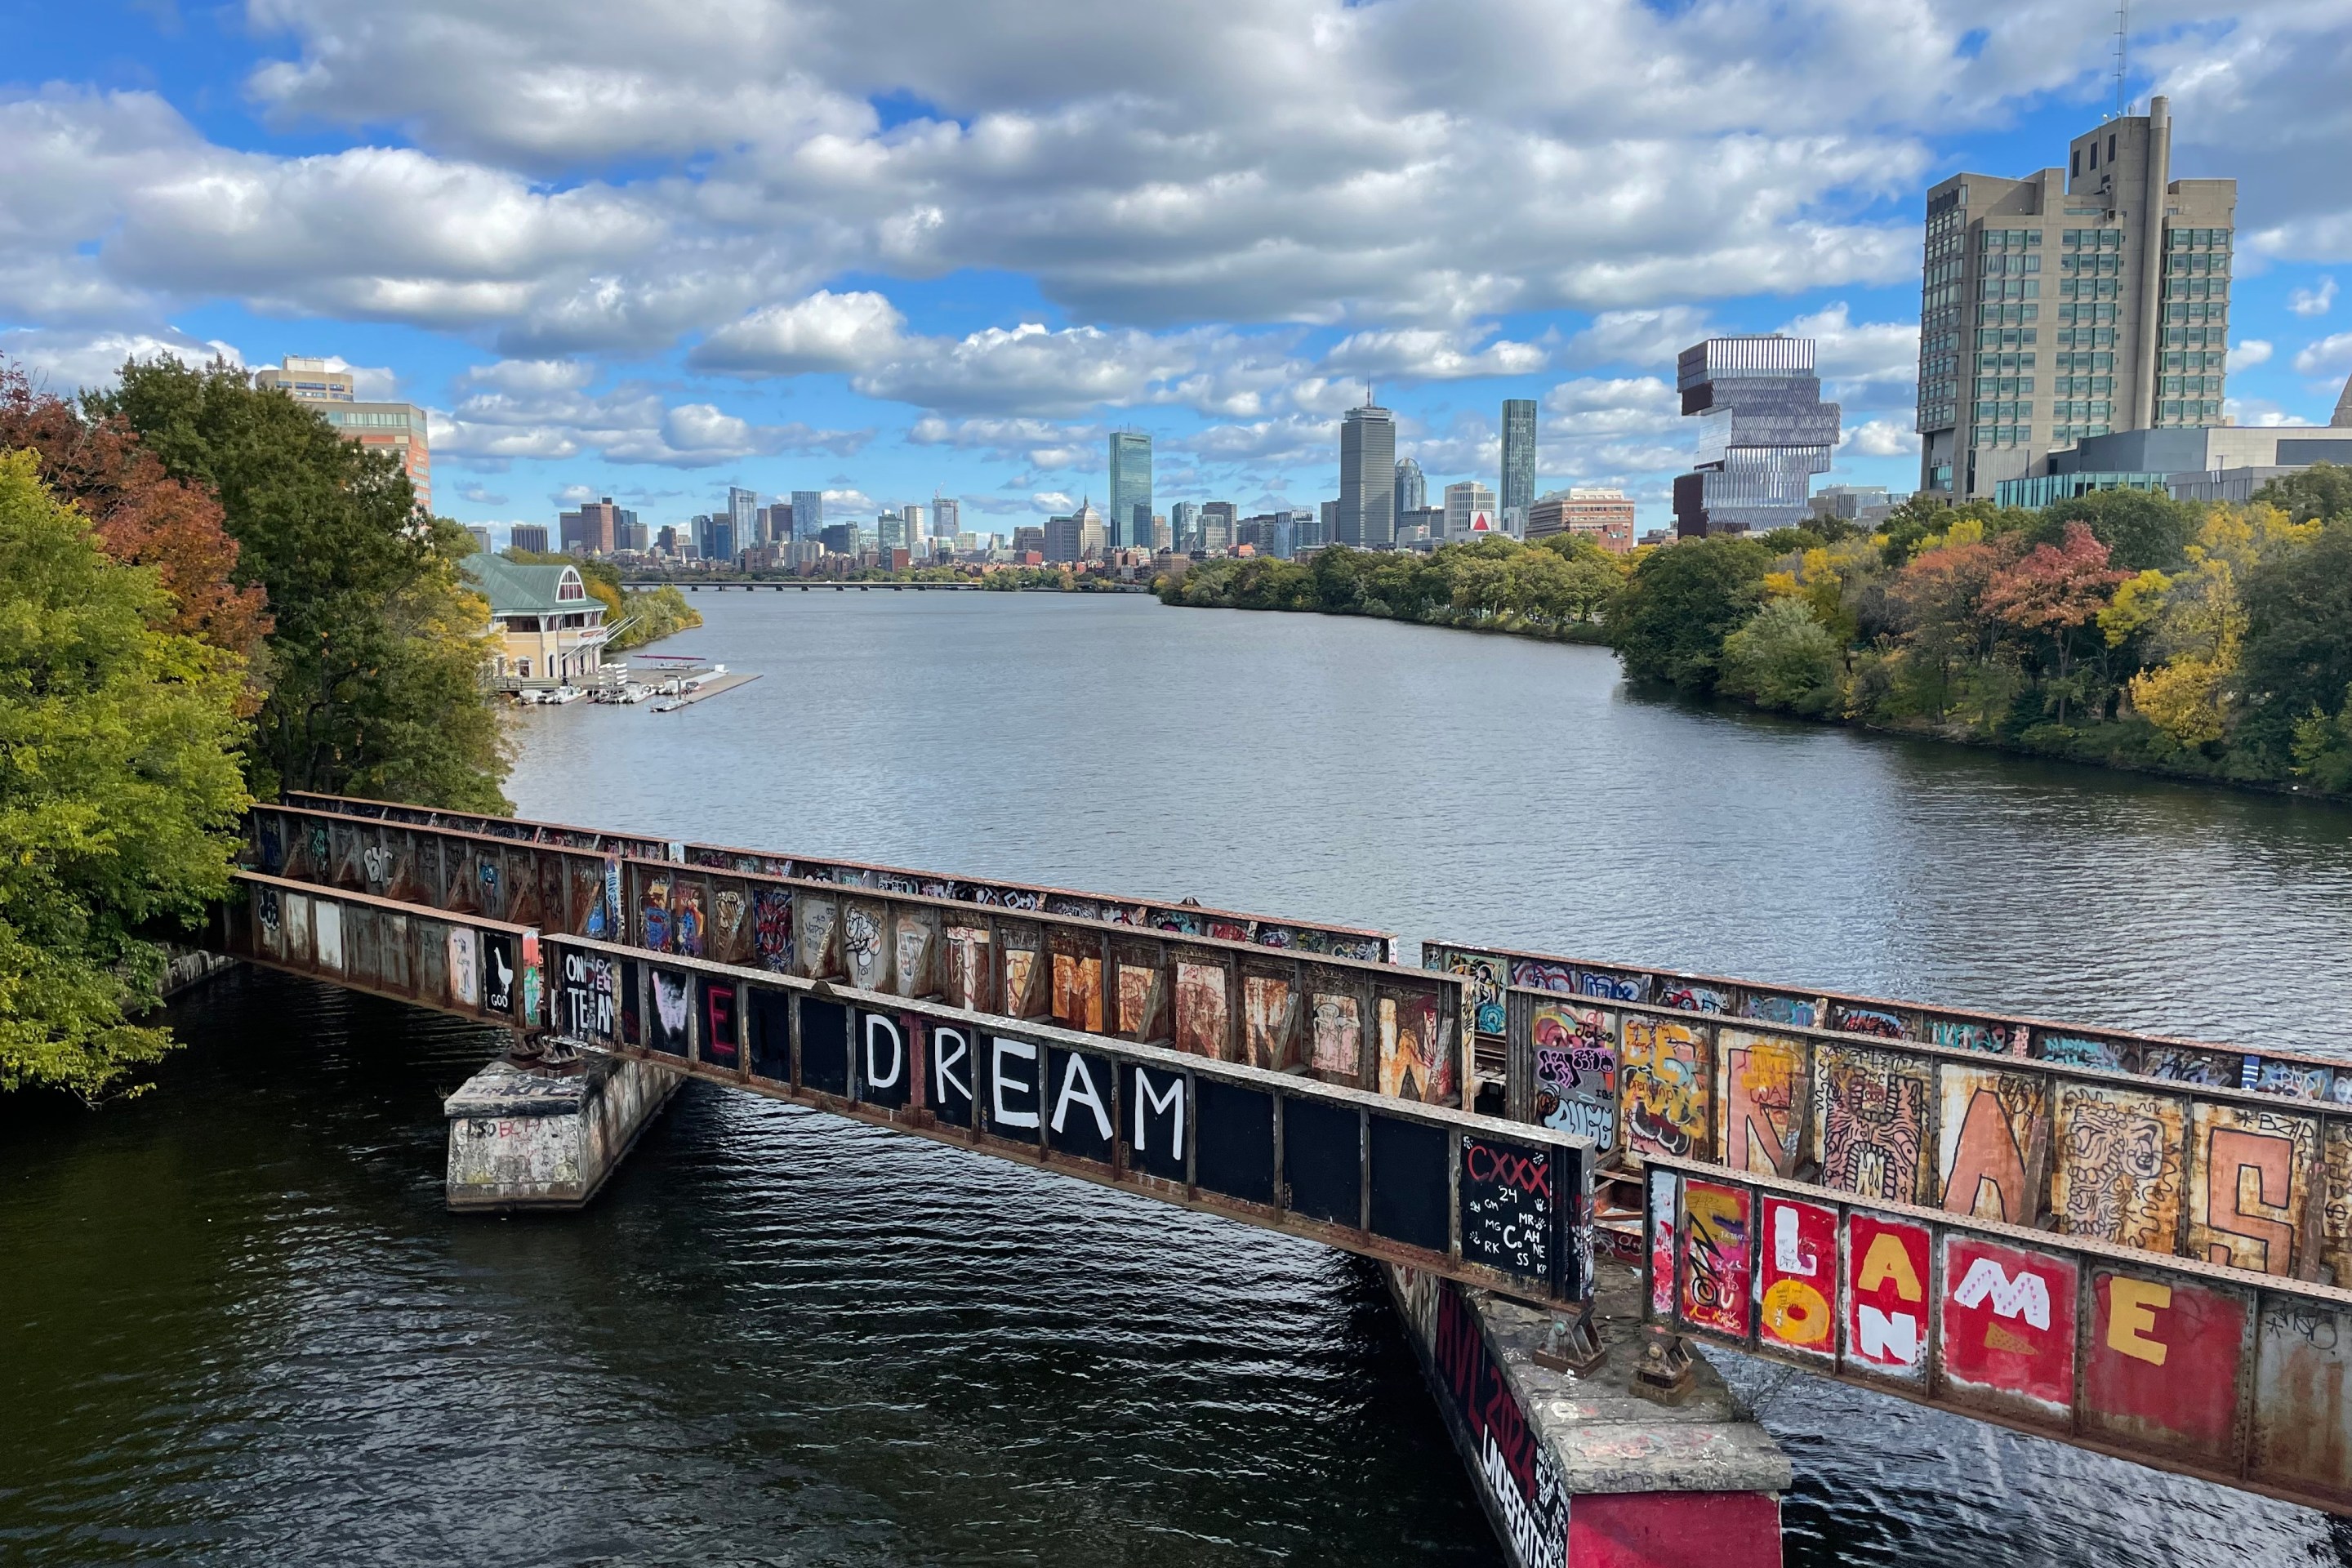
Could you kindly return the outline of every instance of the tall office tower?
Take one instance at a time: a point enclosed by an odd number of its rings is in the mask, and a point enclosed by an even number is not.
[[[739,551],[751,548],[768,542],[762,535],[764,518],[755,492],[750,489],[730,486],[725,517],[731,527],[733,539]]]
[[[1129,431],[1112,431],[1108,437],[1109,482],[1108,523],[1109,542],[1116,548],[1150,547],[1152,506],[1152,443],[1149,434]]]
[[[1339,543],[1364,549],[1387,549],[1393,543],[1395,485],[1394,422],[1390,410],[1368,404],[1346,412],[1341,431]]]
[[[879,515],[877,527],[878,547],[886,551],[898,548],[908,548],[906,521],[898,511],[885,511]]]
[[[1503,529],[1514,536],[1525,536],[1527,517],[1534,502],[1537,452],[1537,403],[1529,399],[1507,399],[1502,405],[1503,420],[1499,506]]]
[[[1465,480],[1447,486],[1444,492],[1444,539],[1454,541],[1489,536],[1498,531],[1496,493],[1475,480]]]
[[[490,533],[488,528],[483,525],[467,525],[467,532],[472,537],[478,551],[487,553],[492,549]]]
[[[1677,363],[1682,412],[1699,420],[1695,471],[1676,478],[1673,495],[1679,536],[1690,537],[1798,526],[1806,518],[1811,475],[1826,471],[1839,437],[1840,406],[1821,401],[1812,340],[1775,335],[1711,338],[1682,352]]]
[[[1198,520],[1200,509],[1198,503],[1184,501],[1172,504],[1170,513],[1170,524],[1174,550],[1189,553],[1202,548],[1198,542]]]
[[[412,484],[419,510],[431,510],[430,461],[425,411],[409,404],[356,400],[352,372],[331,369],[322,358],[286,355],[280,367],[262,367],[253,374],[256,386],[278,388],[323,416],[343,439],[398,457]]]
[[[1394,493],[1394,513],[1400,517],[1406,511],[1423,510],[1426,506],[1426,480],[1416,459],[1406,458],[1397,462]]]
[[[1236,541],[1236,509],[1233,502],[1213,501],[1201,506],[1198,525],[1202,549],[1205,551],[1230,549]]]
[[[727,563],[733,561],[739,550],[733,521],[729,514],[698,514],[693,521],[693,533],[698,557],[707,562]]]
[[[793,538],[792,510],[790,503],[779,501],[761,508],[760,524],[762,538],[774,544],[788,542]]]
[[[650,531],[633,511],[623,510],[620,515],[620,521],[616,530],[616,549],[626,552],[644,552],[649,548]]]
[[[619,547],[619,526],[624,514],[608,496],[596,502],[583,503],[578,510],[560,513],[558,531],[561,549],[569,553],[596,556],[608,555]]]
[[[512,525],[509,535],[509,548],[530,553],[547,553],[549,544],[549,532],[544,525],[517,523]]]
[[[932,506],[934,520],[934,533],[940,537],[960,539],[962,532],[960,521],[960,499],[947,498],[935,495]]]
[[[814,541],[819,539],[824,527],[824,511],[823,492],[818,491],[796,490],[792,493],[791,502],[793,525],[795,540]]]
[[[2018,180],[1962,173],[1927,192],[1916,422],[1922,439],[1920,489],[1958,500],[1990,497],[1999,481],[2047,475],[2050,451],[2113,431],[2221,424],[2236,189],[2234,179],[2171,179],[2168,100],[2156,96],[2147,115],[2112,118],[2073,140],[2067,163]]]

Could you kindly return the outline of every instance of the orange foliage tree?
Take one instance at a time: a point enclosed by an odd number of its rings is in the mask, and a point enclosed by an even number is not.
[[[2110,550],[2081,521],[2068,521],[2060,544],[2040,543],[2012,564],[1994,574],[1980,601],[1984,612],[2020,628],[2051,637],[2058,656],[2058,723],[2064,724],[2074,637],[2107,605],[2115,585],[2132,574],[2109,569]]]
[[[208,488],[173,479],[125,422],[118,418],[89,419],[69,400],[36,387],[18,367],[0,361],[0,451],[22,449],[36,453],[43,483],[89,516],[99,546],[115,561],[154,567],[177,608],[165,628],[252,660],[271,626],[263,588],[236,582],[238,544],[224,529],[224,510]]]

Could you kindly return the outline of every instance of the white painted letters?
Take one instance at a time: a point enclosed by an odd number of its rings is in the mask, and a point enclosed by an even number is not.
[[[880,1015],[867,1013],[865,1016],[865,1089],[885,1089],[898,1087],[903,1074],[905,1058],[904,1042],[899,1030],[893,1021]],[[877,1049],[885,1043],[881,1036],[887,1036],[888,1057],[887,1072],[881,1063]]]
[[[1180,1077],[1172,1078],[1165,1096],[1155,1091],[1146,1070],[1139,1067],[1135,1070],[1136,1100],[1134,1117],[1134,1144],[1139,1155],[1148,1151],[1147,1114],[1165,1112],[1173,1117],[1171,1156],[1180,1159],[1183,1156],[1185,1133],[1184,1129],[1183,1079]]]
[[[1009,1057],[1035,1064],[1038,1047],[1032,1043],[992,1036],[992,1108],[995,1121],[1007,1127],[1037,1128],[1041,1121],[1037,1110],[1014,1110],[1006,1105],[1005,1095],[1008,1088],[1023,1093],[1036,1093],[1037,1084],[1018,1079],[1007,1080],[1006,1065]]]
[[[969,1062],[969,1045],[960,1029],[937,1026],[932,1032],[936,1101],[944,1102],[950,1089],[967,1101],[973,1097],[968,1079],[958,1077],[953,1069]]]
[[[1109,1113],[1094,1083],[1084,1057],[1076,1052],[1066,1054],[1065,1070],[1051,1121],[1052,1130],[1057,1134],[1064,1131],[1068,1110],[1074,1102],[1090,1109],[1102,1139],[1108,1142],[1113,1136],[1113,1128]]]

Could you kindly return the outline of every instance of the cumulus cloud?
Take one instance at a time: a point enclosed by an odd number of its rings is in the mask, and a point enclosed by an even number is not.
[[[0,353],[23,367],[28,375],[62,394],[113,386],[124,363],[167,357],[190,364],[205,364],[218,357],[236,365],[245,362],[236,346],[221,340],[199,341],[167,328],[152,332],[34,329],[0,331]]]
[[[2267,341],[2256,339],[2242,339],[2231,348],[2228,354],[2228,369],[2234,372],[2250,368],[2269,362],[2273,356],[2274,345]]]
[[[2298,288],[2292,290],[2288,301],[2288,309],[2296,315],[2308,318],[2325,314],[2330,310],[2337,290],[2334,277],[2323,278],[2318,289]]]
[[[1324,356],[1325,368],[1360,376],[1412,383],[1530,374],[1544,368],[1549,355],[1538,344],[1499,340],[1481,347],[1472,346],[1492,331],[1465,332],[1426,328],[1361,331],[1342,339]]]
[[[1908,423],[1887,419],[1872,419],[1844,430],[1839,443],[1840,448],[1870,457],[1884,458],[1916,456],[1919,449],[1919,437]]]
[[[733,373],[776,374],[813,371],[861,371],[888,360],[900,347],[905,319],[884,295],[867,290],[841,293],[821,290],[793,304],[767,306],[719,330],[692,351],[688,361],[697,368]]]
[[[2332,335],[2311,343],[2298,353],[2294,362],[2294,370],[2306,375],[2339,374],[2352,370],[2352,331]]]
[[[872,440],[875,431],[819,429],[804,424],[758,425],[707,403],[669,404],[644,384],[626,383],[601,394],[588,392],[593,371],[572,361],[509,361],[476,369],[462,379],[470,389],[451,410],[428,409],[429,436],[435,454],[477,468],[495,470],[517,460],[568,459],[593,451],[610,462],[702,468],[782,452],[852,456]]]

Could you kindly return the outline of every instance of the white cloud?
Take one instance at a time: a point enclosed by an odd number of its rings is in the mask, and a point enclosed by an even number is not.
[[[1590,326],[1570,337],[1561,354],[1562,362],[1575,368],[1621,363],[1640,364],[1663,363],[1671,367],[1680,351],[1707,336],[1706,311],[1696,306],[1672,306],[1651,309],[1604,311],[1594,317]]]
[[[688,361],[696,368],[749,374],[785,374],[812,371],[860,371],[887,361],[899,350],[905,319],[885,296],[869,290],[841,293],[821,290],[793,304],[766,306],[713,333],[689,354]]]
[[[1480,348],[1472,346],[1493,330],[1467,332],[1422,328],[1356,332],[1339,342],[1324,357],[1325,369],[1350,373],[1354,375],[1412,383],[1530,374],[1543,368],[1549,355],[1538,344],[1499,340]]]
[[[1796,318],[1780,329],[1785,334],[1816,340],[1816,366],[1822,380],[1843,384],[1888,383],[1912,384],[1916,381],[1918,350],[1917,322],[1853,323],[1846,302],[1841,300],[1819,311]]]
[[[2294,368],[2300,374],[2312,375],[2339,374],[2352,370],[2352,331],[2332,335],[2311,343],[2298,353],[2294,362]]]
[[[562,460],[593,450],[609,462],[688,468],[710,467],[786,451],[851,456],[871,441],[873,430],[822,430],[802,423],[759,426],[707,403],[668,404],[644,384],[627,383],[600,395],[585,391],[593,373],[573,361],[508,361],[473,370],[461,383],[471,388],[452,411],[428,410],[429,436],[435,454],[478,469],[497,470],[516,460]]]
[[[217,340],[201,342],[166,328],[154,332],[33,329],[0,331],[0,354],[17,363],[36,382],[68,396],[80,389],[111,387],[124,362],[168,357],[191,364],[205,364],[217,357],[237,365],[245,363],[235,345]]]
[[[2272,359],[2275,346],[2268,341],[2254,339],[2242,339],[2229,350],[2227,368],[2233,372],[2248,369],[2266,363]]]
[[[2337,290],[2335,279],[2331,276],[2323,279],[2318,289],[2298,288],[2291,291],[2287,308],[2297,316],[2308,318],[2325,314],[2330,310]]]
[[[1919,437],[1907,423],[1886,419],[1873,419],[1844,430],[1839,444],[1840,448],[1874,458],[1916,457],[1919,449]]]
[[[827,517],[838,521],[846,521],[860,513],[877,513],[881,510],[874,499],[856,488],[826,489],[822,492]]]

